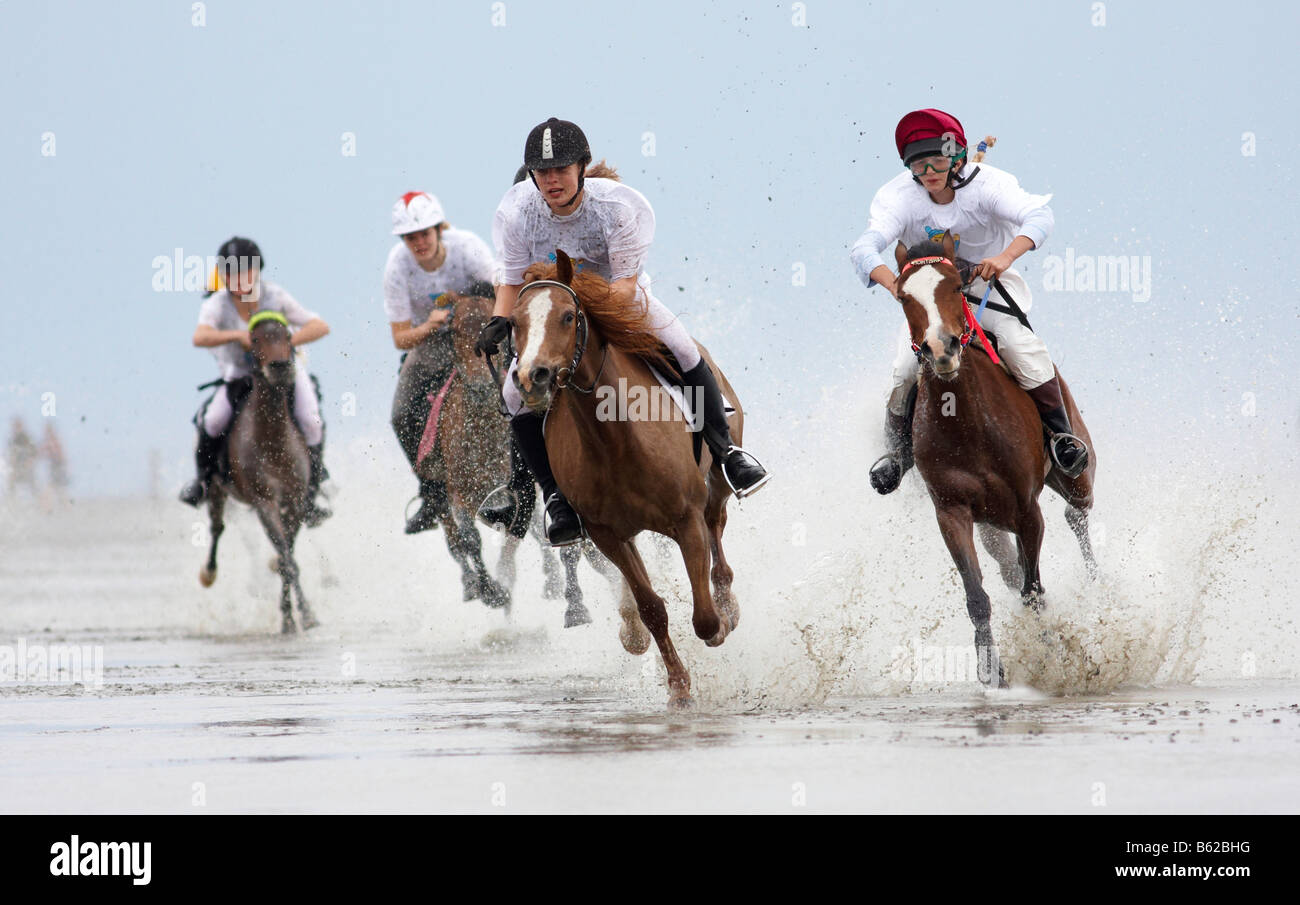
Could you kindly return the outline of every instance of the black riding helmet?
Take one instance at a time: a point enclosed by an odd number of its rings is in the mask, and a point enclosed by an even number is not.
[[[536,186],[535,170],[563,167],[576,163],[580,165],[578,191],[564,206],[570,205],[582,190],[585,179],[585,169],[593,158],[586,136],[575,123],[552,117],[531,130],[527,138],[524,151],[524,165],[529,172],[529,176]]]
[[[242,272],[246,265],[256,266],[260,270],[264,269],[265,261],[260,248],[254,240],[244,237],[234,236],[222,243],[217,253],[216,264],[218,272],[223,276],[227,273],[231,264]],[[216,286],[209,286],[205,297],[212,295]]]

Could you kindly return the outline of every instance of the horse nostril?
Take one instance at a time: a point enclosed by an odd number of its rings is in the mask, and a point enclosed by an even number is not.
[[[954,336],[949,336],[945,342],[945,350],[948,355],[955,355],[958,349],[959,343],[959,339]]]
[[[545,367],[534,367],[530,373],[531,380],[536,385],[543,385],[549,380],[551,373],[550,369]]]

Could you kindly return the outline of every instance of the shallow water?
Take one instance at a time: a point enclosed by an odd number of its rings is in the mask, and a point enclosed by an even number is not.
[[[770,528],[782,497],[747,502],[728,530],[742,608],[741,626],[720,650],[707,649],[689,634],[689,599],[675,554],[647,544],[646,556],[668,601],[677,645],[692,672],[697,703],[690,713],[666,713],[662,669],[654,653],[634,659],[619,648],[613,589],[584,564],[582,574],[593,625],[562,629],[563,602],[542,598],[536,545],[522,548],[512,616],[463,601],[439,534],[402,537],[395,512],[354,507],[300,541],[304,585],[324,624],[310,633],[282,638],[266,542],[249,514],[236,512],[224,540],[218,585],[203,591],[195,579],[205,540],[196,514],[168,501],[84,501],[54,508],[10,507],[0,568],[0,645],[99,647],[103,673],[76,682],[0,681],[0,800],[5,811],[506,811],[1293,812],[1300,806],[1300,701],[1290,604],[1257,592],[1248,619],[1224,619],[1242,574],[1234,548],[1260,541],[1233,512],[1199,549],[1200,572],[1171,561],[1183,547],[1111,517],[1101,582],[1088,587],[1060,526],[1045,559],[1050,611],[1040,619],[1020,609],[1010,591],[990,589],[1012,690],[986,691],[961,671],[970,628],[930,521],[900,518],[884,529],[937,574],[924,577],[870,543],[836,546],[828,533],[810,529],[798,544]],[[915,486],[889,506],[925,506]]]

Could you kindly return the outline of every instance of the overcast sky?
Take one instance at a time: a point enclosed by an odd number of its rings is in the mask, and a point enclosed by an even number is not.
[[[158,256],[211,254],[233,232],[258,240],[273,278],[331,323],[334,333],[311,349],[333,448],[373,437],[383,468],[406,467],[386,424],[397,364],[379,294],[393,199],[413,188],[438,194],[452,223],[488,238],[492,214],[519,163],[527,130],[550,115],[578,121],[592,142],[654,206],[659,226],[649,265],[659,295],[715,353],[766,432],[827,393],[882,407],[900,312],[885,295],[863,289],[847,260],[875,189],[899,172],[892,129],[906,110],[935,105],[958,115],[972,139],[991,132],[1001,139],[989,161],[1015,173],[1029,191],[1054,194],[1055,234],[1022,263],[1035,297],[1032,320],[1074,386],[1095,433],[1139,435],[1156,462],[1173,441],[1255,451],[1280,443],[1294,462],[1300,282],[1296,277],[1298,12],[1294,3],[836,3],[380,2],[5,2],[0,7],[6,52],[0,66],[0,261],[0,419],[21,415],[35,431],[52,404],[79,494],[142,492],[152,449],[178,485],[193,445],[194,385],[216,376],[212,355],[189,345],[201,297],[195,292],[154,290]],[[1058,264],[1111,255],[1136,256],[1150,288],[1050,288],[1044,281],[1050,255]],[[355,394],[356,415],[341,414],[342,394]]]

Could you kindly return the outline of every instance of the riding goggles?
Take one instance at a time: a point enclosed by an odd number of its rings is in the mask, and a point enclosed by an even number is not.
[[[929,169],[937,173],[942,173],[950,171],[956,159],[945,156],[932,156],[915,160],[906,165],[912,174],[918,176],[924,175]]]

